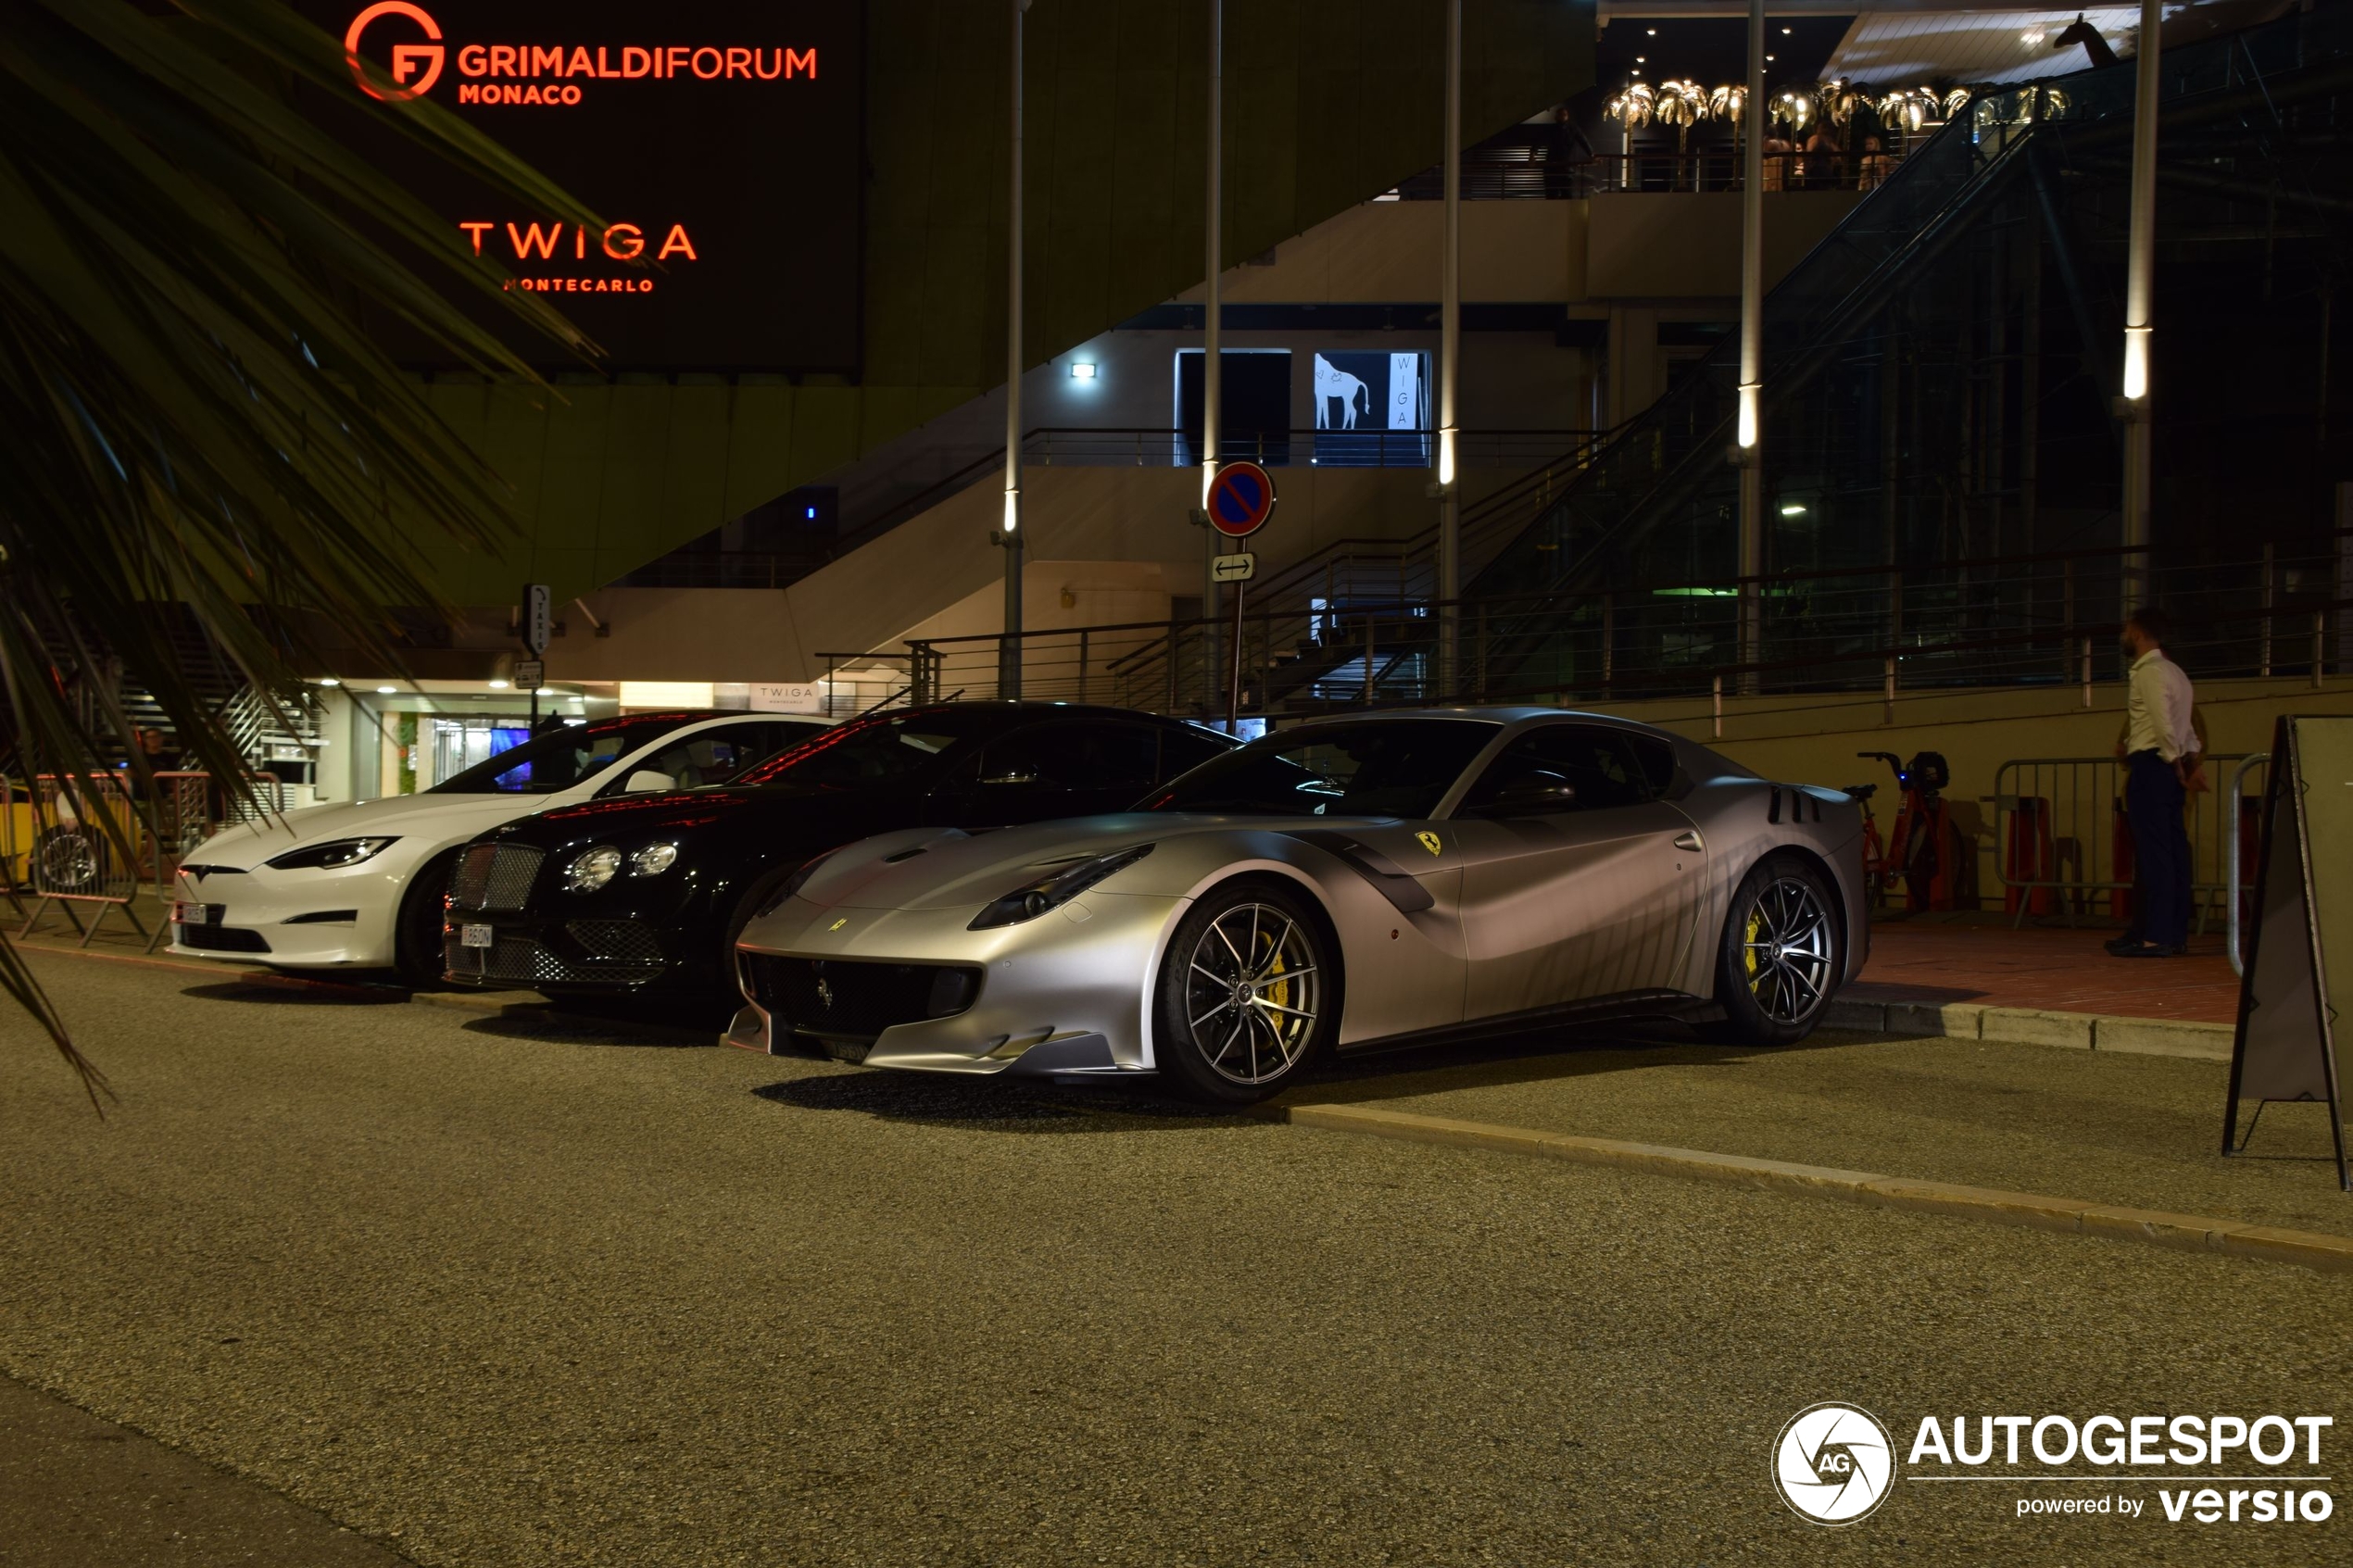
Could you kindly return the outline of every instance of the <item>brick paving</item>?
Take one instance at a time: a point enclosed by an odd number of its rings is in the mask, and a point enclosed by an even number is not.
[[[2160,960],[2120,960],[2108,955],[2101,945],[2116,934],[2111,927],[2011,929],[2007,922],[1975,921],[1967,916],[1890,921],[1873,927],[1871,957],[1860,979],[1841,994],[1855,999],[1969,1003],[2220,1023],[2235,1022],[2239,987],[2219,933],[2193,938],[2186,956]]]

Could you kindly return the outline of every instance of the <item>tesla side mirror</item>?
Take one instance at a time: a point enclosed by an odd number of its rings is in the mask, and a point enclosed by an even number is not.
[[[639,769],[632,771],[623,784],[623,793],[666,792],[676,787],[676,780],[673,775],[650,769]]]

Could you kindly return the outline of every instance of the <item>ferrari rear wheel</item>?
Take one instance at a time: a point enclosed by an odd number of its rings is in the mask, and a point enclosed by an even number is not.
[[[1299,896],[1274,884],[1233,884],[1204,896],[1179,924],[1162,968],[1157,1011],[1156,1060],[1165,1082],[1189,1098],[1216,1103],[1247,1104],[1271,1096],[1301,1077],[1336,1027],[1338,989],[1325,935]]]
[[[1786,1046],[1803,1038],[1818,1024],[1843,971],[1843,941],[1831,890],[1818,870],[1801,859],[1784,855],[1768,859],[1750,872],[1735,893],[1720,947],[1717,995],[1727,1014],[1727,1034],[1741,1044]]]

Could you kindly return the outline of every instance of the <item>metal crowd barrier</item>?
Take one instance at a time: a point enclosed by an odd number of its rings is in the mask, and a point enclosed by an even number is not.
[[[2060,915],[2071,927],[2079,917],[2120,919],[2129,915],[2134,886],[2132,843],[2123,808],[2123,760],[2112,758],[2013,759],[1996,771],[1994,808],[1994,870],[2016,926],[2032,915]],[[2235,868],[2243,837],[2255,825],[2248,806],[2260,798],[2241,793],[2249,759],[2244,753],[2205,757],[2208,783],[2228,777],[2222,795],[2240,804],[2227,812],[2212,789],[2188,794],[2185,822],[2192,849],[2195,928],[2201,935],[2218,900],[2235,909]]]
[[[35,902],[18,935],[29,935],[53,906],[64,913],[86,947],[110,909],[119,909],[137,931],[146,935],[146,928],[132,907],[141,886],[142,816],[120,775],[101,771],[84,779],[45,773],[31,779],[22,846],[17,842],[18,804],[11,794],[7,814],[9,841],[6,847],[12,876],[19,853]],[[74,905],[95,906],[86,926]]]
[[[0,890],[24,920],[18,935],[30,935],[53,906],[66,916],[87,947],[109,909],[119,909],[153,948],[165,934],[162,919],[151,934],[132,906],[149,882],[160,905],[169,906],[172,880],[182,859],[221,828],[283,810],[284,785],[273,773],[250,774],[250,791],[217,788],[210,773],[177,771],[155,773],[152,793],[123,771],[97,771],[86,782],[54,774],[38,775],[24,795],[18,781],[0,775]],[[75,911],[75,905],[96,906],[87,925]],[[102,822],[110,816],[118,832],[110,834]],[[28,913],[22,896],[27,892],[35,899]]]

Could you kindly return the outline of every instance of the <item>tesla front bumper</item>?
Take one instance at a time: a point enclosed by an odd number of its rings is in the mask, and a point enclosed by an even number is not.
[[[394,934],[391,911],[397,907],[400,884],[396,873],[387,881],[384,868],[370,865],[344,871],[214,870],[198,878],[182,872],[173,886],[173,918],[170,950],[173,955],[296,968],[380,967],[393,962]]]
[[[1172,897],[1092,893],[1023,923],[978,932],[968,930],[975,909],[900,910],[817,906],[796,897],[753,925],[738,946],[739,976],[748,1003],[729,1032],[732,1042],[775,1054],[820,1055],[875,1067],[962,1074],[1092,1077],[1151,1071],[1147,1017],[1162,945],[1186,900]]]

